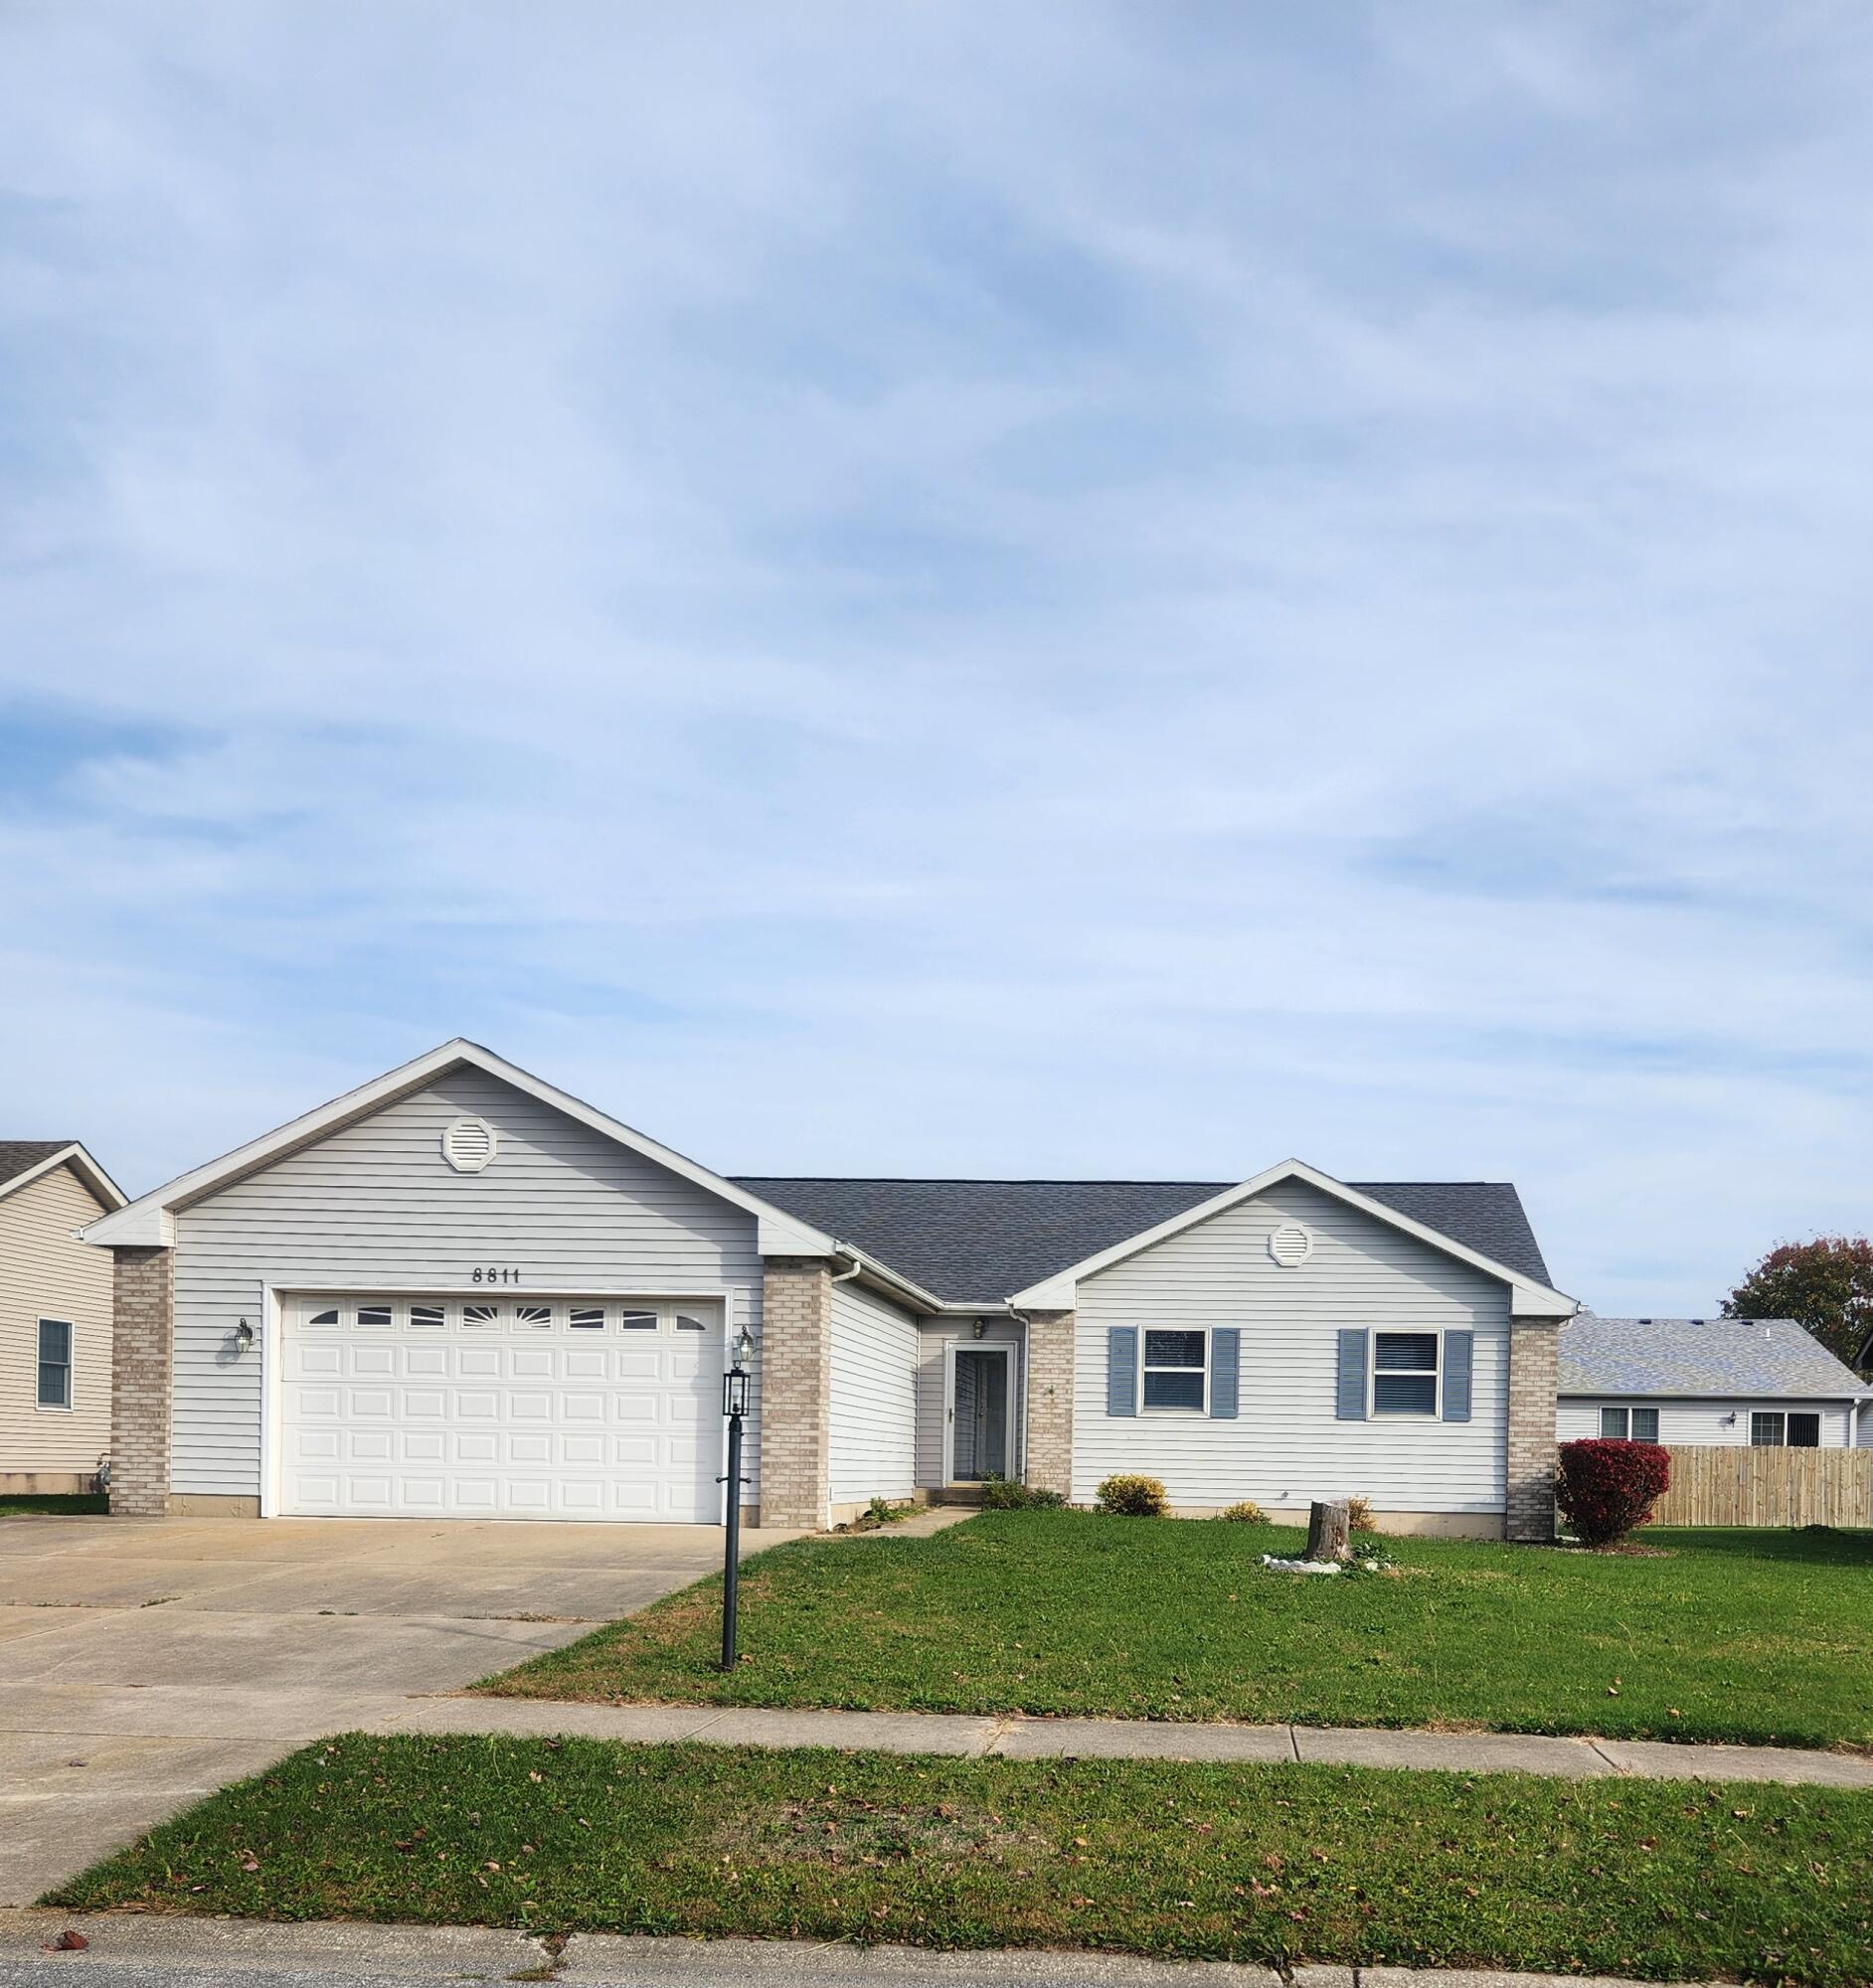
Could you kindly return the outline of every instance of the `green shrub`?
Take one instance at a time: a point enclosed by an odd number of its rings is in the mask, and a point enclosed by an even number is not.
[[[1161,1481],[1151,1477],[1134,1474],[1117,1474],[1105,1479],[1097,1488],[1098,1510],[1112,1515],[1146,1517],[1163,1516],[1167,1509],[1167,1493]]]
[[[1061,1507],[1065,1501],[1061,1493],[1050,1489],[1034,1488],[992,1473],[982,1483],[982,1507],[986,1510],[1048,1509]]]
[[[870,1500],[865,1516],[869,1521],[881,1525],[899,1522],[910,1515],[913,1508],[909,1503],[896,1503],[880,1495],[874,1495]]]
[[[1253,1499],[1243,1499],[1222,1510],[1215,1515],[1219,1520],[1249,1524],[1269,1524],[1266,1513]]]

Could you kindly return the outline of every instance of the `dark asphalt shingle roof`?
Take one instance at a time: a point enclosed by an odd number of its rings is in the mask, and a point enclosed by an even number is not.
[[[1019,1181],[735,1177],[736,1185],[867,1253],[950,1303],[997,1301],[1221,1194],[1235,1182]],[[1546,1286],[1550,1277],[1515,1188],[1506,1182],[1347,1183],[1358,1192]]]
[[[1865,1385],[1793,1319],[1612,1319],[1586,1312],[1562,1325],[1559,1342],[1559,1393],[1699,1397],[1834,1396],[1865,1391]]]
[[[78,1142],[71,1140],[0,1140],[0,1188],[5,1186],[55,1154]]]

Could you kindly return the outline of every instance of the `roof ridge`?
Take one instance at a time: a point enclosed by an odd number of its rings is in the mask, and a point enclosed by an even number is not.
[[[746,1172],[724,1176],[732,1180],[872,1182],[935,1185],[981,1185],[1205,1187],[1219,1184],[1216,1180],[1157,1176],[1012,1176],[862,1174],[780,1174]],[[1368,1187],[1470,1187],[1491,1186],[1514,1187],[1514,1182],[1483,1179],[1403,1178],[1399,1179],[1368,1179],[1344,1184]],[[1238,1180],[1228,1180],[1222,1185],[1240,1185]]]

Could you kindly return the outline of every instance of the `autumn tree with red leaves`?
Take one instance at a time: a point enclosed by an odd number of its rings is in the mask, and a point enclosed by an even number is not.
[[[1792,1318],[1846,1365],[1864,1370],[1873,1329],[1873,1244],[1866,1238],[1824,1237],[1802,1243],[1780,1243],[1752,1268],[1722,1304],[1723,1315],[1735,1318]]]

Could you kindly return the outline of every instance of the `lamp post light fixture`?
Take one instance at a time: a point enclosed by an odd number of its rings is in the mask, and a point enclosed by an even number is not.
[[[751,1335],[744,1326],[733,1344],[733,1364],[724,1376],[723,1410],[728,1422],[728,1457],[726,1478],[727,1492],[721,1669],[730,1673],[736,1666],[739,1598],[739,1553],[742,1488],[747,1481],[742,1472],[744,1420],[749,1408],[751,1376],[748,1368],[755,1350]]]

